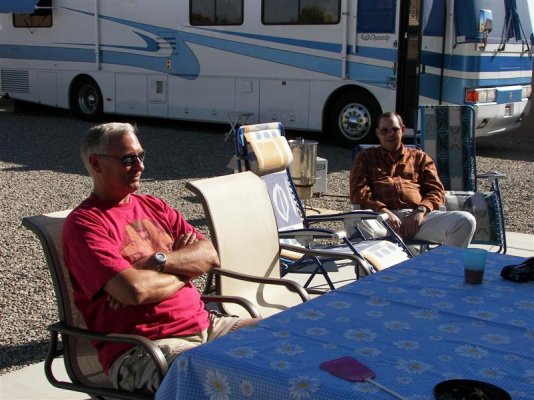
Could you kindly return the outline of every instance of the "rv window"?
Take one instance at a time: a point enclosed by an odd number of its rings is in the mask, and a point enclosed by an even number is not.
[[[190,0],[190,24],[198,26],[201,25],[241,25],[243,22],[243,0]]]
[[[337,24],[340,20],[340,0],[263,0],[262,7],[262,22],[267,25],[282,24],[303,24],[307,25],[328,24]]]
[[[357,27],[358,33],[395,33],[396,0],[376,0],[372,1],[358,1],[357,22]]]
[[[44,28],[52,26],[52,0],[41,0],[37,2],[35,12],[30,14],[26,13],[13,13],[13,26],[16,28]]]

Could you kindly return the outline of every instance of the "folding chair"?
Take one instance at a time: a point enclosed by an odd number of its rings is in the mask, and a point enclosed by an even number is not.
[[[312,249],[353,255],[357,256],[357,264],[352,266],[355,271],[355,279],[359,278],[361,274],[366,275],[408,259],[412,255],[400,238],[383,220],[384,216],[371,211],[355,211],[323,215],[307,216],[299,197],[288,168],[292,160],[292,152],[285,137],[282,123],[273,123],[243,126],[238,129],[236,140],[236,159],[238,171],[250,170],[261,177],[267,185],[275,213],[280,237],[283,243],[290,243]],[[359,230],[350,238],[346,237],[345,232],[337,232],[323,228],[311,228],[310,224],[340,222],[346,225],[354,225],[364,219],[372,219],[383,225],[390,234],[391,241],[366,241]],[[282,273],[306,273],[311,274],[304,286],[307,287],[315,276],[322,275],[329,284],[330,289],[333,289],[327,268],[330,261],[327,256],[311,259],[306,257],[298,259],[282,252]],[[340,271],[342,265],[347,266],[351,264],[338,260],[334,263],[339,267],[333,271]],[[331,242],[327,244],[317,243],[318,239],[327,239]]]
[[[276,222],[273,210],[265,183],[251,172],[240,173],[189,182],[185,186],[194,193],[202,204],[210,232],[210,237],[219,255],[220,267],[210,271],[211,278],[215,278],[215,292],[221,295],[239,295],[252,301],[263,317],[268,316],[308,300],[309,296],[305,289],[295,281],[281,278],[280,267],[280,250],[283,249],[313,256],[316,252],[297,246],[279,244]],[[235,310],[224,305],[226,312],[236,314]]]
[[[477,225],[476,230],[472,243],[485,245],[496,246],[498,252],[506,253],[506,238],[504,214],[499,184],[499,179],[505,175],[495,172],[490,172],[483,174],[477,174],[475,136],[475,112],[472,106],[420,106],[418,119],[420,135],[415,136],[418,145],[433,158],[436,164],[439,176],[446,189],[446,210],[460,210],[469,212],[475,216]],[[478,178],[489,180],[489,191],[483,192],[478,191]]]
[[[96,349],[91,344],[92,340],[127,343],[143,346],[158,367],[161,378],[166,374],[168,367],[167,362],[161,350],[148,339],[137,335],[113,334],[105,335],[88,330],[80,313],[74,304],[72,287],[68,271],[63,261],[62,244],[62,231],[64,222],[71,210],[66,210],[53,213],[22,218],[22,225],[35,233],[41,243],[52,279],[58,306],[59,322],[49,325],[48,330],[50,331],[49,348],[44,367],[47,379],[55,387],[89,394],[93,398],[102,399],[106,398],[144,400],[153,399],[155,396],[114,389],[112,383],[99,362]],[[227,301],[240,304],[247,309],[250,315],[256,317],[260,315],[252,304],[244,299],[233,297],[202,296],[204,301]],[[71,382],[58,380],[54,375],[52,367],[53,362],[62,357]]]

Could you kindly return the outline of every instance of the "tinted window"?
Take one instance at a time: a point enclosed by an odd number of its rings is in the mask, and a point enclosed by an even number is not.
[[[323,24],[337,24],[340,19],[340,0],[263,0],[262,9],[262,22],[265,24],[304,24],[308,25]]]
[[[395,33],[395,27],[396,0],[374,0],[370,1],[358,1],[357,28],[358,33]]]
[[[239,25],[243,23],[243,0],[191,0],[190,5],[190,25]]]

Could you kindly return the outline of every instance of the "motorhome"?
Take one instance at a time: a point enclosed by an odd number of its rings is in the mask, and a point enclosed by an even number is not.
[[[16,99],[71,109],[85,119],[94,119],[104,113],[226,123],[230,112],[250,113],[250,123],[280,121],[287,129],[323,132],[348,145],[374,140],[375,118],[382,112],[395,110],[405,117],[408,127],[412,127],[418,104],[469,104],[476,109],[476,135],[481,136],[503,132],[519,126],[532,91],[534,2],[530,0],[227,0],[1,0],[0,5],[0,94]]]

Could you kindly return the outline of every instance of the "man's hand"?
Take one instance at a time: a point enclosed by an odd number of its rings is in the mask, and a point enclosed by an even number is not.
[[[117,310],[126,306],[120,302],[116,299],[110,295],[108,293],[107,298],[108,304],[111,309],[116,310]]]
[[[389,210],[385,208],[381,209],[380,212],[388,214],[388,218],[387,222],[390,226],[397,234],[402,235],[401,227],[402,223],[400,219],[394,213]]]
[[[401,236],[405,238],[413,238],[418,231],[424,217],[424,212],[419,212],[417,213],[413,213],[404,218],[401,223]]]
[[[194,243],[198,241],[198,239],[195,233],[191,232],[187,232],[187,233],[180,235],[175,241],[173,245],[173,250],[177,250]]]

